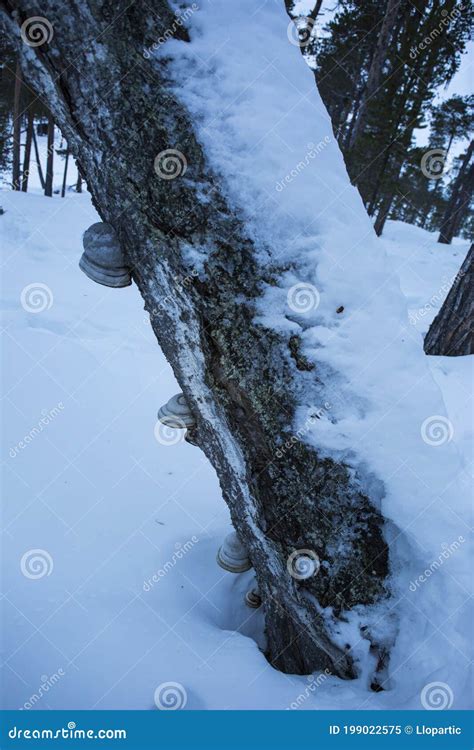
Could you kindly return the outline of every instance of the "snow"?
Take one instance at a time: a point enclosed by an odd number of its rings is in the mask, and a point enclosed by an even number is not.
[[[327,115],[298,49],[287,42],[288,20],[278,3],[243,0],[236,6],[215,0],[191,17],[193,44],[169,42],[157,54],[173,55],[175,77],[185,76],[179,94],[200,122],[199,134],[235,208],[247,219],[261,256],[285,265],[277,286],[263,290],[260,318],[265,325],[299,332],[306,356],[334,373],[333,388],[322,394],[302,394],[294,432],[318,409],[328,417],[312,421],[303,433],[329,454],[343,455],[374,486],[385,480],[378,501],[390,520],[394,594],[390,604],[401,623],[391,665],[391,690],[375,694],[368,689],[370,658],[367,641],[357,640],[362,676],[348,683],[326,675],[299,677],[280,674],[270,667],[261,653],[262,614],[245,608],[242,598],[253,582],[251,572],[236,577],[217,568],[214,554],[231,526],[215,475],[201,452],[182,441],[171,446],[156,438],[156,411],[179,389],[155,342],[136,287],[112,290],[94,284],[78,271],[82,232],[98,218],[86,194],[49,199],[36,194],[3,193],[4,330],[3,335],[4,465],[2,621],[3,707],[153,709],[155,691],[165,682],[179,683],[187,693],[186,709],[270,709],[419,708],[421,690],[433,681],[447,683],[456,709],[469,706],[469,549],[468,540],[469,488],[467,473],[472,454],[472,429],[469,418],[471,358],[425,358],[420,334],[428,318],[411,325],[408,313],[432,300],[444,278],[457,273],[467,249],[465,242],[446,248],[417,228],[391,222],[382,241],[376,240],[357,193],[349,184]],[[27,554],[38,549],[46,574],[35,578]],[[426,419],[439,418],[449,440],[441,440]],[[385,609],[381,610],[380,629],[392,627]],[[358,640],[357,621],[353,617],[346,627]],[[441,306],[440,294],[430,304],[430,316]]]
[[[222,179],[230,204],[245,219],[263,263],[280,268],[277,286],[262,287],[259,321],[270,329],[298,331],[304,356],[325,373],[326,388],[302,391],[294,430],[305,429],[306,439],[323,451],[352,465],[363,483],[375,491],[385,517],[393,521],[390,529],[395,607],[401,623],[392,668],[398,673],[402,695],[416,695],[423,687],[428,668],[458,690],[458,701],[467,700],[463,682],[469,651],[466,545],[450,560],[449,573],[443,569],[433,584],[418,591],[415,603],[405,595],[411,579],[452,542],[469,529],[467,466],[459,451],[443,399],[423,353],[421,335],[409,321],[406,301],[401,292],[396,260],[386,252],[387,241],[377,240],[356,188],[351,186],[326,112],[298,48],[288,42],[288,19],[281,4],[268,0],[256,6],[249,0],[244,0],[234,8],[223,2],[206,3],[191,19],[192,44],[172,41],[156,54],[170,58],[175,90],[198,124],[198,134],[213,167]],[[331,418],[319,420],[308,429],[308,415],[326,401],[331,404]],[[447,289],[428,299],[433,310]],[[414,640],[414,633],[422,629],[427,637]],[[462,262],[467,244],[457,247]],[[452,574],[460,585],[451,585]],[[448,251],[450,268],[453,251]]]
[[[113,290],[92,283],[78,269],[82,232],[97,219],[87,195],[48,199],[39,195],[4,192],[1,199],[6,212],[1,218],[4,267],[3,391],[4,395],[3,494],[2,674],[4,707],[152,709],[155,689],[164,682],[179,682],[187,692],[186,709],[211,708],[297,709],[419,706],[419,697],[396,674],[393,692],[374,694],[367,690],[367,664],[359,680],[347,684],[325,674],[306,678],[279,674],[269,667],[253,639],[261,639],[261,614],[247,609],[241,602],[252,581],[252,573],[235,576],[216,567],[215,553],[230,524],[214,473],[199,451],[182,442],[171,446],[156,441],[156,409],[178,390],[170,370],[154,340],[135,287]],[[457,446],[467,462],[473,437],[465,401],[469,398],[472,358],[429,358],[445,398]],[[47,551],[53,562],[51,575],[31,580],[22,575],[19,561],[32,548]],[[23,288],[36,281],[49,286],[53,304],[40,313],[26,312],[19,301]],[[400,235],[400,256],[415,240],[417,229],[393,224],[389,236]],[[18,444],[57,406],[48,424],[20,449]],[[424,258],[411,258],[413,270],[423,271]],[[455,555],[445,568],[463,584],[451,567]],[[463,697],[456,692],[455,708]],[[429,665],[423,676],[431,680]],[[466,561],[463,547],[457,554]],[[366,640],[358,647],[367,650]]]

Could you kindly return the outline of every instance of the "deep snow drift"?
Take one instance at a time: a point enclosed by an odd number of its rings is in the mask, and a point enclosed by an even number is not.
[[[4,708],[154,708],[153,693],[162,682],[178,682],[187,690],[187,708],[317,709],[421,706],[418,685],[446,679],[446,674],[432,671],[437,647],[429,621],[422,627],[413,619],[408,657],[426,638],[424,670],[415,681],[410,661],[394,675],[391,692],[371,694],[364,672],[358,681],[348,683],[323,675],[310,678],[282,675],[270,668],[254,642],[261,628],[260,616],[242,605],[243,596],[252,581],[251,572],[236,577],[216,567],[215,552],[228,528],[228,515],[213,472],[200,452],[183,442],[166,446],[155,438],[156,410],[177,388],[169,368],[156,345],[135,286],[117,291],[95,285],[78,270],[82,232],[97,218],[87,195],[52,198],[3,192],[4,215],[0,219],[4,273],[3,391],[4,395],[3,488],[2,681]],[[407,225],[390,224],[386,241],[402,280],[424,277],[427,285],[417,297],[413,283],[409,305],[420,309],[438,288],[444,273],[456,274],[467,246],[439,247],[431,236]],[[442,389],[454,431],[452,442],[468,461],[470,454],[469,397],[470,359],[430,358],[430,365]],[[467,544],[462,544],[422,586],[436,593],[444,574],[449,588],[466,598]],[[448,621],[443,630],[445,661],[465,648],[443,599],[435,603]],[[49,553],[44,577],[28,578],[21,571],[29,563],[24,554],[36,549]],[[461,691],[468,662],[447,677],[454,696],[453,708],[466,705],[469,696]],[[30,285],[44,284],[33,312],[34,298],[21,292]],[[468,536],[464,523],[453,515],[457,535]],[[418,602],[408,585],[403,592],[413,608]],[[447,544],[455,539],[451,527],[440,531]],[[440,521],[434,504],[432,528]],[[431,448],[441,462],[443,448]]]

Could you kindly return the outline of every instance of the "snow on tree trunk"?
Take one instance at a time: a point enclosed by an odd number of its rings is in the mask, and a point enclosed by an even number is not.
[[[469,252],[456,278],[440,311],[432,323],[424,340],[424,350],[428,355],[460,356],[474,354],[474,335],[473,331],[474,313],[474,245],[471,245]]]
[[[45,15],[55,32],[42,47],[20,43],[23,73],[47,102],[77,161],[102,219],[115,227],[159,341],[198,423],[191,437],[214,465],[235,526],[254,565],[266,615],[267,657],[278,670],[301,673],[327,668],[344,678],[355,676],[360,652],[380,650],[379,666],[383,670],[394,633],[387,613],[382,634],[376,623],[391,591],[387,540],[392,539],[392,560],[409,576],[422,547],[426,555],[440,542],[434,530],[427,541],[420,513],[432,498],[431,484],[444,488],[429,447],[420,438],[420,422],[444,408],[425,365],[419,340],[410,340],[404,302],[357,192],[349,182],[327,115],[296,44],[291,44],[284,4],[214,1],[173,13],[165,0],[156,1],[153,14],[144,2],[105,4],[96,0],[72,0],[66,8],[46,1],[35,3],[35,15]],[[16,38],[32,7],[24,0],[3,3],[7,25]],[[302,580],[294,563],[303,549],[318,562],[315,574]],[[409,529],[416,553],[392,521],[386,527],[384,516]],[[429,489],[415,487],[409,468],[416,454],[416,473]]]

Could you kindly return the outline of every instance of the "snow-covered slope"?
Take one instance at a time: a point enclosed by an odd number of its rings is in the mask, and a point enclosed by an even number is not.
[[[443,677],[430,667],[431,641],[426,646],[426,666],[417,683],[408,687],[402,669],[395,674],[392,692],[371,694],[364,678],[351,684],[323,675],[315,679],[279,674],[269,667],[254,642],[261,628],[260,618],[241,604],[252,577],[247,573],[235,578],[215,565],[215,552],[228,527],[228,517],[213,472],[199,451],[182,442],[174,446],[158,443],[154,434],[156,408],[177,390],[171,372],[155,343],[135,287],[114,291],[93,284],[77,269],[83,230],[97,218],[86,195],[49,199],[36,195],[4,193],[1,200],[6,212],[0,219],[2,239],[4,332],[2,337],[3,405],[3,577],[1,605],[4,707],[69,708],[152,708],[155,688],[166,681],[179,682],[188,693],[187,708],[336,708],[420,706],[418,684]],[[469,359],[434,359],[434,365],[454,429],[453,443],[469,457]],[[35,579],[23,576],[20,563],[26,552],[42,549],[51,557],[51,574]],[[22,308],[21,295],[26,286],[45,284],[51,293],[42,288],[42,312]],[[464,545],[445,562],[450,587],[457,591],[464,583],[453,569],[457,556],[467,571]],[[464,646],[446,610],[445,650]],[[463,705],[462,670],[449,678],[456,708]],[[411,650],[431,633],[413,623]],[[390,237],[400,234],[399,254],[405,253],[407,229],[393,224]],[[422,266],[414,255],[411,261],[414,271],[422,271]],[[47,413],[49,423],[33,433]],[[439,572],[424,585],[434,587]],[[452,534],[446,530],[445,541],[452,542]]]

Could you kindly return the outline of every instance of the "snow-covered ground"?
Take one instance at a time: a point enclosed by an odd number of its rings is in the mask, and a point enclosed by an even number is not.
[[[183,442],[168,446],[155,437],[156,411],[177,389],[172,373],[155,342],[135,286],[115,291],[92,283],[78,269],[82,232],[97,218],[87,194],[48,199],[37,194],[2,193],[5,215],[1,216],[4,328],[2,339],[3,403],[3,575],[1,600],[3,707],[154,709],[154,692],[163,683],[176,682],[187,692],[186,709],[382,708],[421,707],[418,683],[408,692],[404,665],[393,677],[392,689],[384,693],[369,692],[366,673],[350,684],[325,675],[309,678],[279,674],[269,666],[256,644],[261,632],[261,615],[243,606],[243,596],[252,581],[251,573],[234,576],[215,565],[215,552],[229,527],[229,520],[213,470],[198,450]],[[383,241],[398,272],[411,311],[423,308],[444,281],[457,272],[468,246],[438,246],[433,235],[403,224],[390,223]],[[472,358],[429,358],[430,366],[441,389],[454,431],[453,441],[467,464],[472,458],[471,394],[470,385]],[[433,578],[446,571],[452,588],[466,585],[449,574],[454,559],[460,555],[469,571],[462,542],[425,583],[414,586],[433,586]],[[459,694],[466,675],[459,674],[451,685],[454,709],[470,704],[468,694]],[[444,629],[447,649],[464,649],[464,642],[448,622]],[[443,678],[426,664],[423,684]],[[429,624],[415,636],[422,642],[430,636]],[[459,533],[467,539],[467,530],[459,521]]]

